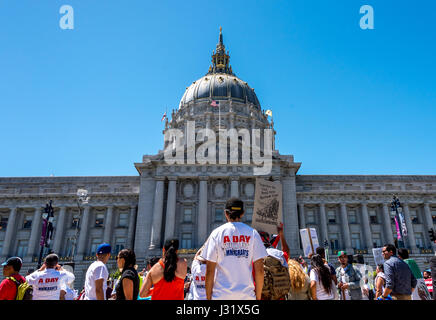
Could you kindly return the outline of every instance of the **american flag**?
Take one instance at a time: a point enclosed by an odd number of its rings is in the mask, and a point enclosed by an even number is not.
[[[219,101],[212,100],[211,106],[216,107],[220,106],[219,105]]]
[[[161,122],[166,118],[166,112],[165,112],[162,117]]]

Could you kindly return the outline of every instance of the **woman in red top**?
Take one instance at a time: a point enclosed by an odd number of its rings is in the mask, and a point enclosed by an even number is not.
[[[151,300],[184,300],[184,282],[187,272],[187,263],[186,259],[178,259],[177,252],[179,245],[178,239],[167,239],[163,249],[163,257],[151,268],[146,277],[140,291],[140,296],[141,298],[149,296],[152,285],[153,289],[151,293]]]

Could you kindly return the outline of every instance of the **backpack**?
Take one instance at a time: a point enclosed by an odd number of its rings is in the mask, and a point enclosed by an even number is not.
[[[6,278],[14,282],[17,286],[17,292],[15,300],[32,300],[33,296],[33,288],[28,282],[24,282],[22,283],[17,280],[13,277],[8,277]]]
[[[264,285],[262,291],[262,300],[279,300],[285,298],[289,292],[291,287],[291,284],[289,272],[287,268],[283,266],[279,260],[271,256],[264,257]]]

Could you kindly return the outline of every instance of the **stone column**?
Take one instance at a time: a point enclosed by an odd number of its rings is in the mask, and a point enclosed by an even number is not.
[[[42,219],[41,213],[41,209],[39,208],[35,208],[35,211],[32,222],[32,227],[29,241],[29,245],[26,258],[25,256],[23,262],[30,262],[32,261],[32,257],[36,254],[36,249],[39,244],[40,236],[41,236],[40,231],[41,217]]]
[[[75,255],[75,260],[82,260],[85,253],[86,247],[87,238],[88,234],[89,226],[90,211],[91,207],[87,205],[82,208],[83,212],[83,214],[79,221],[80,225],[79,235],[78,239],[77,248]]]
[[[429,203],[425,201],[424,206],[424,226],[426,227],[425,232],[425,238],[430,245],[429,247],[431,248],[435,248],[435,246],[430,240],[428,233],[428,231],[432,228],[434,229],[432,217]]]
[[[135,231],[136,215],[137,213],[136,206],[132,206],[130,209],[129,220],[128,231],[127,244],[128,248],[134,248],[134,241]]]
[[[65,236],[64,231],[65,226],[66,210],[66,206],[61,206],[60,209],[58,220],[56,223],[55,228],[54,242],[53,249],[54,253],[60,255],[60,252],[62,244],[62,240],[63,240]]]
[[[324,203],[320,203],[319,205],[320,211],[320,221],[321,227],[320,225],[321,232],[320,245],[323,246],[324,246],[324,242],[326,239],[329,243],[328,229],[327,224],[327,219],[325,209],[325,205]]]
[[[112,230],[113,224],[113,211],[114,207],[112,206],[108,206],[107,208],[107,212],[105,216],[105,221],[103,237],[103,242],[106,243],[111,243]]]
[[[304,203],[300,203],[299,205],[298,203],[299,209],[299,228],[302,229],[306,228],[305,215],[304,207]]]
[[[348,221],[346,204],[345,203],[341,203],[340,205],[341,209],[341,222],[343,238],[345,243],[345,249],[347,252],[347,254],[352,254],[354,251],[352,247],[351,241],[350,230]]]
[[[207,218],[208,190],[207,186],[208,178],[205,176],[201,176],[199,183],[199,195],[197,223],[198,231],[197,237],[198,241],[198,246],[200,246],[206,241],[207,237],[207,222],[208,224]]]
[[[151,237],[152,224],[153,214],[153,205],[156,187],[156,183],[153,177],[145,175],[144,173],[141,173],[140,184],[140,189],[138,205],[138,209],[136,217],[135,231],[134,250],[137,257],[139,259],[145,258],[148,249],[150,245]]]
[[[232,177],[231,180],[231,197],[239,197],[239,177]]]
[[[161,247],[161,235],[162,223],[164,192],[164,177],[156,178],[156,186],[154,199],[153,214],[153,219],[151,233],[151,241],[149,249],[151,250],[156,249]]]
[[[367,207],[367,203],[362,203],[362,208],[361,206],[362,212],[362,227],[365,239],[366,245],[367,250],[368,248],[368,254],[372,253],[370,251],[373,247],[373,242],[372,235],[369,218]]]
[[[14,207],[10,209],[10,213],[9,215],[7,224],[5,237],[3,243],[3,247],[2,254],[1,252],[2,257],[8,257],[10,254],[11,249],[10,246],[12,242],[12,238],[16,233],[16,225],[17,211],[18,211],[17,207]]]
[[[282,179],[283,201],[284,234],[290,249],[290,254],[293,256],[299,255],[301,251],[300,246],[297,205],[296,192],[295,172],[293,170],[290,175],[285,175]]]
[[[168,193],[167,200],[166,217],[165,228],[165,234],[164,238],[167,239],[171,237],[174,237],[175,230],[176,208],[176,191],[177,177],[168,177],[169,181]]]
[[[408,204],[402,203],[403,208],[403,212],[408,234],[407,237],[409,246],[412,254],[417,254],[420,252],[419,251],[416,245],[416,240],[414,234],[413,225],[410,216],[409,208]]]
[[[388,204],[384,203],[383,206],[383,211],[382,216],[385,232],[385,244],[387,243],[394,244],[394,238],[392,230],[390,213],[389,211]]]

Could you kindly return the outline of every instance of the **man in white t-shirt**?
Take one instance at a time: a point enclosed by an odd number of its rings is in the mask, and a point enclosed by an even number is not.
[[[89,267],[86,273],[85,280],[85,295],[84,300],[106,300],[107,282],[109,274],[106,264],[110,257],[111,250],[111,246],[106,243],[99,245],[96,252],[97,261],[93,262]]]
[[[244,211],[243,203],[240,199],[232,198],[227,201],[225,209],[225,215],[228,222],[213,231],[206,242],[201,256],[206,260],[206,277],[205,282],[207,299],[228,300],[260,300],[264,279],[263,258],[268,256],[259,234],[256,230],[241,222]],[[254,268],[254,280],[253,282],[252,270]]]
[[[74,280],[74,276],[71,272],[66,272],[62,267],[58,265],[59,257],[55,254],[49,254],[45,259],[42,267],[38,270],[26,276],[26,280],[33,288],[33,295],[32,300],[60,300],[60,292],[67,282],[68,283]]]
[[[191,265],[191,271],[189,288],[189,292],[186,300],[206,300],[205,278],[206,276],[206,260],[200,256],[204,248],[204,246],[199,249],[195,256]]]

